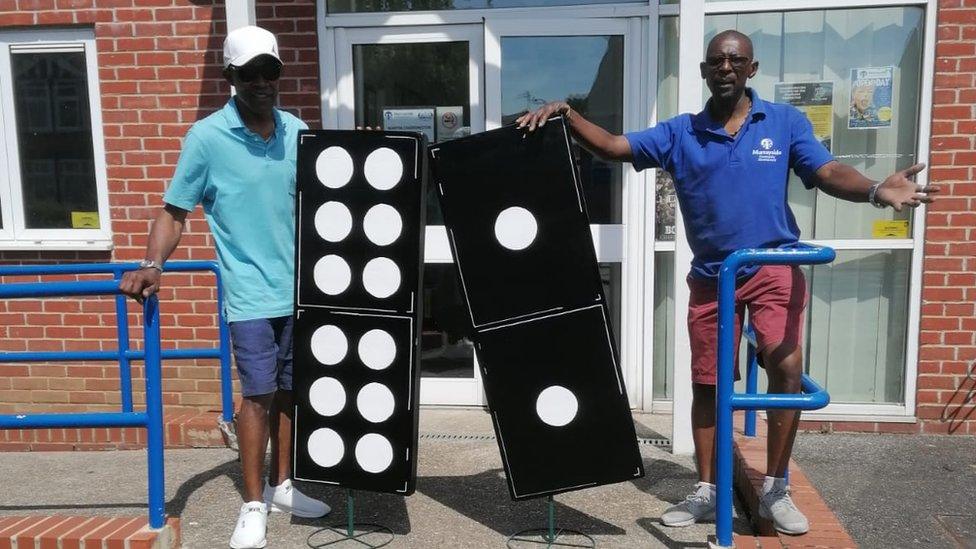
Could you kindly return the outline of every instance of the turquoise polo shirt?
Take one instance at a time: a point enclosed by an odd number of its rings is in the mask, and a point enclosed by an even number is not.
[[[696,115],[684,114],[642,131],[627,134],[636,170],[660,166],[672,175],[690,247],[694,255],[691,276],[703,279],[716,279],[722,262],[730,253],[743,248],[782,248],[796,245],[801,234],[787,200],[787,185],[791,168],[809,189],[816,185],[815,171],[834,158],[815,137],[807,117],[793,106],[764,101],[752,89],[746,89],[752,100],[752,110],[735,138],[729,136],[723,125],[710,117],[708,107]],[[750,277],[759,267],[751,267],[740,272],[740,277]]]
[[[295,212],[297,136],[307,125],[289,113],[274,109],[275,131],[267,141],[244,126],[233,97],[222,109],[195,123],[186,135],[173,179],[163,199],[168,204],[190,212],[201,203],[214,239],[224,284],[224,303],[228,321],[289,316],[293,314]]]

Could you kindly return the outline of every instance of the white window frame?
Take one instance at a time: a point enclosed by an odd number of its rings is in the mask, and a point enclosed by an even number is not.
[[[112,237],[98,67],[95,37],[93,28],[20,30],[0,30],[0,124],[3,128],[0,146],[0,173],[7,175],[0,184],[0,200],[2,204],[3,227],[0,231],[0,250],[112,250]],[[27,229],[25,220],[22,183],[11,67],[12,45],[22,52],[54,52],[85,51],[95,179],[100,229]]]
[[[715,2],[700,0],[680,0],[680,34],[682,38],[679,54],[679,112],[698,112],[702,107],[702,86],[698,67],[704,53],[704,25],[706,16],[716,14],[771,12],[916,6],[925,9],[924,36],[918,133],[916,155],[920,162],[928,162],[932,105],[938,0],[734,0]],[[831,404],[823,410],[804,414],[804,420],[915,422],[921,295],[922,265],[926,216],[926,208],[924,204],[915,211],[912,239],[878,241],[865,239],[808,241],[814,244],[831,246],[838,250],[912,249],[910,274],[908,331],[906,345],[905,384],[905,404]],[[673,441],[674,453],[691,453],[693,446],[689,421],[692,392],[690,377],[690,352],[676,352],[673,397],[674,408]],[[679,214],[677,221],[677,237],[675,247],[675,326],[686,326],[689,291],[681,276],[676,275],[690,270],[691,253]],[[675,330],[675,350],[688,349],[686,330]],[[917,179],[920,184],[927,184],[928,172],[922,172]]]

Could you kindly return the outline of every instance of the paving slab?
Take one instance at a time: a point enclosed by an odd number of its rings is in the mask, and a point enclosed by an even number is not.
[[[424,409],[421,415],[417,492],[409,497],[369,493],[356,493],[357,520],[388,525],[396,535],[388,548],[505,547],[508,536],[524,529],[546,526],[545,500],[514,502],[509,497],[488,414],[472,409]],[[696,477],[691,457],[673,455],[655,442],[670,431],[670,416],[636,414],[636,419],[647,476],[643,479],[555,496],[557,526],[582,531],[594,537],[597,547],[630,548],[706,547],[707,536],[715,532],[712,524],[677,529],[662,527],[657,520],[665,508],[684,499]],[[5,453],[0,461],[4,490],[0,491],[0,515],[46,514],[93,515],[133,515],[144,511],[146,498],[145,451],[113,451],[109,452],[57,452]],[[183,547],[207,549],[227,546],[240,505],[242,484],[236,453],[226,449],[168,450],[165,457],[167,485],[167,514],[181,517]],[[300,483],[303,490],[331,504],[334,513],[324,519],[309,520],[276,514],[269,519],[269,547],[298,548],[318,545],[331,539],[322,528],[345,521],[345,491],[309,483]],[[736,531],[749,532],[748,524],[736,518]],[[545,546],[530,544],[517,544],[513,547]],[[348,543],[337,547],[362,546]]]
[[[976,436],[845,434],[799,434],[793,456],[856,542],[863,547],[976,549]]]

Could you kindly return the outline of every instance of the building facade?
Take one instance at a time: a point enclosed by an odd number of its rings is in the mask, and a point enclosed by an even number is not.
[[[285,66],[280,103],[314,128],[415,127],[438,141],[498,127],[547,100],[565,99],[609,131],[634,131],[681,112],[700,111],[705,99],[698,68],[707,39],[730,27],[752,36],[761,70],[751,84],[761,97],[797,104],[833,155],[877,179],[921,161],[930,165],[919,179],[943,187],[937,204],[903,213],[844,203],[791,181],[789,198],[805,240],[837,249],[835,263],[808,269],[807,368],[833,395],[830,408],[804,416],[810,429],[976,435],[976,198],[974,136],[976,127],[976,3],[966,0],[686,0],[664,3],[569,0],[323,0],[214,3],[194,0],[0,0],[0,264],[138,261],[188,127],[227,102],[231,91],[221,76],[221,46],[227,29],[254,22],[277,33]],[[689,357],[684,312],[689,294],[683,279],[690,257],[668,174],[604,163],[579,150],[595,245],[614,313],[629,397],[636,410],[676,412],[675,449],[683,448],[681,421],[690,405]],[[432,405],[484,405],[481,386],[461,307],[445,233],[432,196],[427,231],[422,402]],[[116,345],[114,305],[109,299],[0,301],[0,351],[110,349]],[[0,364],[0,413],[110,409],[119,404],[117,370],[113,363],[59,364]],[[162,299],[164,347],[213,346],[217,336],[214,279],[204,274],[166,274]],[[164,400],[168,411],[215,409],[220,403],[217,361],[169,361],[164,364]],[[215,258],[206,224],[198,208],[173,260]],[[138,340],[139,318],[132,306],[132,339]],[[2,282],[37,280],[7,276]]]

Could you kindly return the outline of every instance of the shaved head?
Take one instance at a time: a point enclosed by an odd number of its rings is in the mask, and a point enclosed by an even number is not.
[[[739,54],[752,59],[754,54],[753,45],[751,39],[746,35],[738,31],[730,29],[723,31],[718,34],[710,41],[706,50],[706,56],[718,54],[722,52],[727,41],[734,41],[738,43],[737,49]]]

